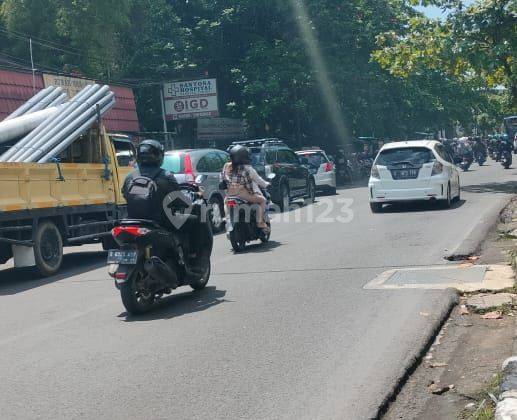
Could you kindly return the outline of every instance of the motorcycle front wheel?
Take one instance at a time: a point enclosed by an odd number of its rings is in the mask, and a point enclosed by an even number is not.
[[[139,315],[148,312],[155,302],[155,297],[152,291],[145,290],[145,276],[147,276],[142,265],[139,265],[131,272],[126,282],[120,285],[120,293],[123,304],[129,314],[134,315]]]

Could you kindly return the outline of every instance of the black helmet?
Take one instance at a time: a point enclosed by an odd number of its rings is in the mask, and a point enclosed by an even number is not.
[[[230,156],[232,164],[239,165],[249,164],[251,161],[249,149],[246,147],[241,145],[237,145],[233,147],[232,147],[230,151]]]
[[[155,166],[159,167],[163,164],[164,156],[164,148],[162,144],[156,140],[152,140],[148,139],[139,144],[137,151],[137,164],[145,166]]]

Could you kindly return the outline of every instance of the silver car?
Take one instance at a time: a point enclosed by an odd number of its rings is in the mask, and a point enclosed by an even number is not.
[[[201,185],[204,189],[206,198],[211,206],[211,219],[214,232],[218,232],[222,230],[224,226],[224,199],[225,193],[219,189],[220,177],[220,173],[224,165],[229,159],[228,153],[215,149],[186,149],[166,152],[162,168],[173,173],[179,183],[186,183],[193,182],[197,179],[202,178]]]

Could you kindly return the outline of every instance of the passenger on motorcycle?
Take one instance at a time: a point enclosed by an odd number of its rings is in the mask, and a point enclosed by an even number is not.
[[[230,151],[231,162],[228,162],[224,167],[221,174],[222,180],[226,182],[228,190],[227,193],[230,196],[238,197],[247,202],[253,204],[258,204],[257,219],[257,226],[265,231],[269,230],[264,217],[266,210],[267,201],[259,188],[267,188],[270,184],[261,177],[250,164],[251,160],[250,154],[248,148],[240,145],[236,145]]]

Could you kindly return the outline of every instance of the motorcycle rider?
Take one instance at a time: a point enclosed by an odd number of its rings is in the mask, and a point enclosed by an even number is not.
[[[499,152],[501,155],[505,152],[513,153],[513,146],[511,142],[509,140],[507,136],[504,137],[503,136],[499,142],[498,147]]]
[[[262,179],[251,165],[251,159],[248,147],[237,145],[230,150],[230,155],[231,161],[224,165],[221,176],[222,180],[226,182],[229,196],[236,196],[249,203],[254,204],[258,204],[257,215],[257,226],[265,231],[269,231],[269,228],[265,220],[265,216],[267,201],[260,189],[269,187],[270,183]]]
[[[128,203],[127,207],[128,217],[137,219],[152,220],[156,222],[166,230],[175,230],[163,207],[163,202],[168,195],[181,189],[175,177],[172,173],[161,168],[164,158],[164,147],[159,141],[149,139],[144,141],[137,147],[137,168],[126,177],[123,187],[122,192]],[[191,246],[193,253],[189,255],[189,267],[194,273],[204,274],[209,262],[213,245],[213,237],[211,229],[207,221],[199,220],[198,222],[185,225],[180,231]],[[156,185],[156,196],[153,200],[152,210],[150,214],[143,214],[141,206],[133,204],[128,195],[133,181],[140,177],[145,177],[154,181]],[[176,200],[178,206],[188,207],[184,197],[180,200]]]
[[[480,137],[474,137],[472,143],[472,149],[476,158],[478,155],[482,155],[485,159],[486,157],[486,149]]]

